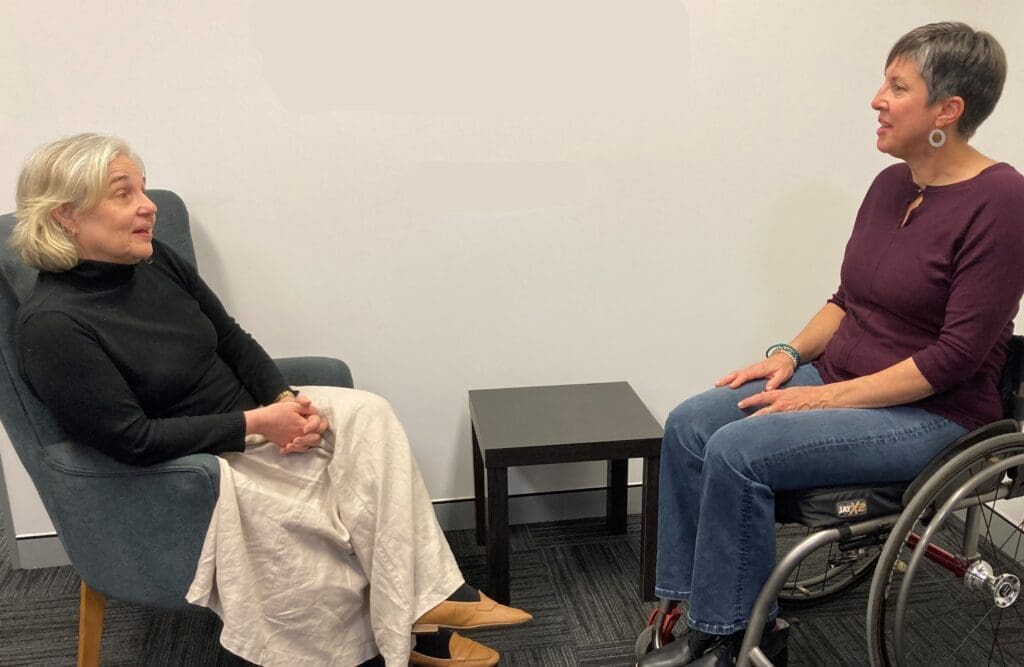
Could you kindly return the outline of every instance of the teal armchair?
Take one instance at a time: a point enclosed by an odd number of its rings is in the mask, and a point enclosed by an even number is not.
[[[97,664],[106,596],[146,606],[169,608],[188,607],[184,597],[192,579],[219,490],[219,463],[213,454],[195,454],[147,467],[128,466],[69,438],[26,386],[17,369],[13,332],[16,309],[33,288],[36,271],[23,265],[6,243],[15,222],[13,215],[0,216],[0,382],[0,418],[19,457],[30,476],[55,527],[73,566],[83,580],[79,643],[79,664]],[[188,212],[182,199],[169,190],[149,190],[149,195],[159,208],[156,236],[195,264]],[[340,360],[323,357],[300,357],[275,360],[289,385],[353,386],[349,367]]]

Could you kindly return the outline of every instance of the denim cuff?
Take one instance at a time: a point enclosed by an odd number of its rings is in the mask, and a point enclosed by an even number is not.
[[[749,618],[737,621],[731,624],[725,625],[704,623],[696,621],[688,611],[686,618],[688,627],[710,634],[717,635],[725,635],[734,633],[745,629],[749,623]],[[766,624],[773,621],[777,618],[779,609],[776,603],[769,612],[766,620]]]
[[[654,590],[656,597],[663,599],[682,601],[689,600],[691,593],[690,591],[684,592],[674,591],[656,586]]]

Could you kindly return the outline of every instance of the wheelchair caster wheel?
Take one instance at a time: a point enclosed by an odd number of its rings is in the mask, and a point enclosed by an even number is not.
[[[638,660],[648,653],[658,649],[674,640],[673,629],[681,614],[678,603],[674,601],[663,600],[657,609],[652,610],[648,617],[647,626],[640,634],[635,643],[635,655]]]
[[[659,648],[654,645],[656,633],[657,635],[657,626],[649,625],[639,635],[635,643],[635,656],[638,661],[645,655]]]

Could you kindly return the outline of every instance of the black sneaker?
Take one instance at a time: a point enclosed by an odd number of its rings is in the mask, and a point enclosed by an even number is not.
[[[711,646],[697,659],[687,664],[697,667],[730,667],[735,664],[740,649],[742,645],[745,630],[722,637],[718,642]],[[786,667],[788,663],[788,638],[790,627],[788,623],[781,619],[776,619],[773,629],[763,634],[759,644],[760,649],[775,667]]]
[[[689,628],[674,641],[665,645],[659,649],[646,654],[637,661],[637,667],[681,667],[690,663],[695,659],[703,655],[715,645],[726,640],[728,636],[713,635]]]

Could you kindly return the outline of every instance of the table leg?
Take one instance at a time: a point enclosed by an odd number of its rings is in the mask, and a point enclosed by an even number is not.
[[[644,480],[643,489],[643,499],[641,535],[641,572],[640,595],[643,601],[654,601],[655,574],[657,547],[658,503],[659,488],[660,456],[644,458],[643,471]]]
[[[608,460],[607,471],[606,514],[609,533],[622,534],[626,532],[627,522],[628,486],[628,460],[624,459]]]
[[[474,485],[475,496],[474,500],[475,508],[475,528],[477,544],[481,546],[486,545],[486,495],[484,479],[484,463],[475,428],[471,420],[471,426],[473,457]]]
[[[485,592],[498,602],[504,604],[510,604],[509,551],[508,526],[508,471],[506,467],[487,468],[488,496],[488,519],[487,523],[488,539],[488,559],[489,589]]]

